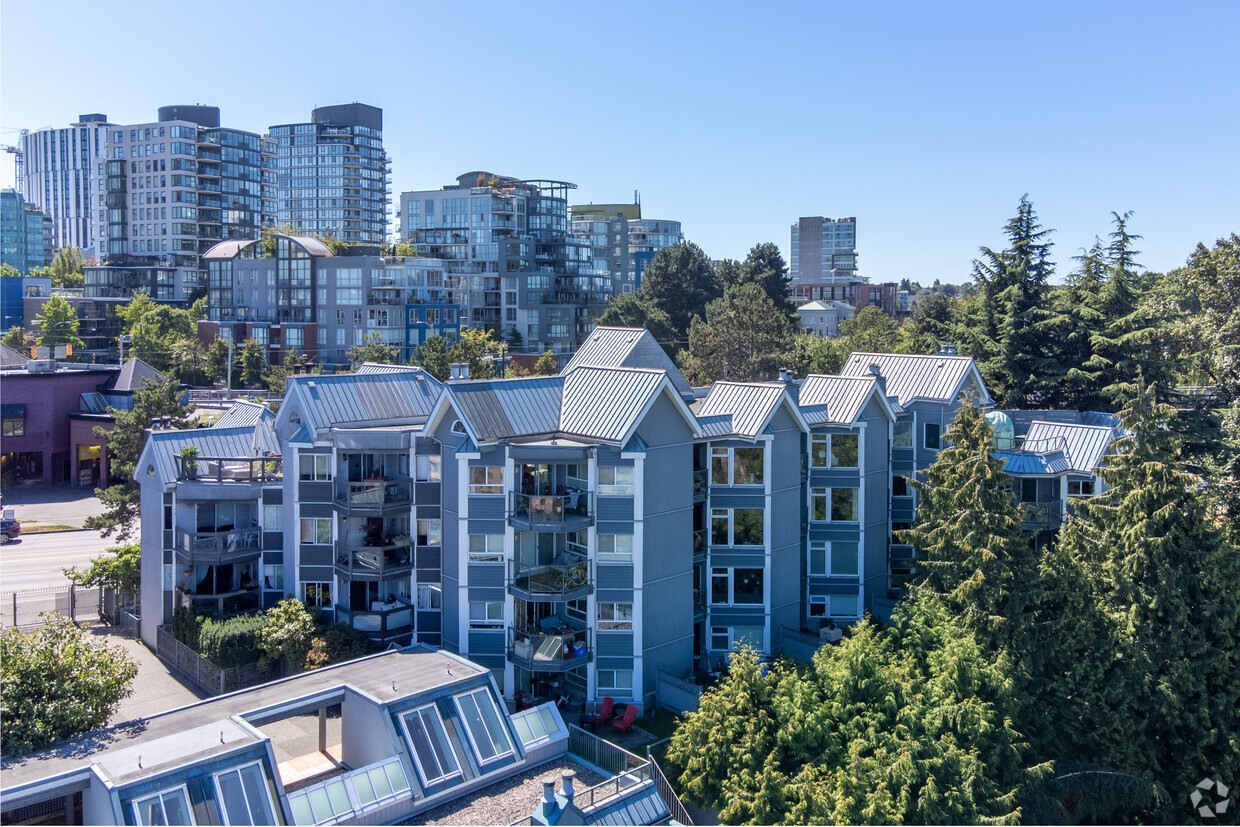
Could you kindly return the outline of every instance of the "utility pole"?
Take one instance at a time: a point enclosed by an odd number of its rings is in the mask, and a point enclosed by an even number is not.
[[[132,334],[123,334],[118,337],[119,347],[119,362],[122,367],[124,366],[124,348],[126,340],[132,341]]]
[[[227,342],[228,348],[228,361],[227,368],[226,391],[226,398],[231,401],[231,377],[233,362],[233,354],[234,342],[230,340]]]

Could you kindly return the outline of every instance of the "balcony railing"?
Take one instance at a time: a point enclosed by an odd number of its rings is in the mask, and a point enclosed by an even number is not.
[[[381,642],[411,637],[413,626],[413,609],[410,605],[397,601],[391,604],[383,603],[374,603],[369,610],[357,610],[349,609],[338,603],[335,607],[335,617],[337,621],[345,623]]]
[[[338,573],[357,579],[380,579],[397,575],[408,575],[412,567],[412,545],[354,546],[336,543],[336,569]]]
[[[534,495],[510,493],[510,521],[514,527],[529,530],[571,531],[589,526],[592,522],[591,493],[574,490],[565,495]]]
[[[346,482],[344,489],[336,489],[336,504],[349,510],[366,511],[376,511],[399,506],[408,506],[411,501],[411,492],[409,481],[371,480],[360,482]]]
[[[189,532],[183,529],[177,528],[176,556],[181,562],[196,565],[219,565],[239,562],[257,558],[261,552],[261,532],[259,528],[252,527],[243,529],[212,532]]]
[[[708,471],[704,469],[693,470],[693,496],[697,498],[705,496],[707,492],[708,480]]]
[[[216,594],[195,594],[178,588],[175,592],[177,608],[183,608],[195,613],[204,613],[213,614],[218,617],[225,617],[260,610],[262,606],[261,592],[256,588]]]
[[[219,483],[245,483],[249,484],[278,481],[282,479],[282,459],[278,456],[256,458],[242,457],[223,458],[211,457],[194,457],[174,456],[178,481],[189,481]]]
[[[593,652],[589,630],[574,630],[561,634],[529,634],[509,628],[508,641],[508,660],[514,664],[532,671],[543,672],[562,672],[585,665],[593,660]]]
[[[708,548],[708,537],[706,529],[698,529],[693,532],[693,554],[695,557],[705,555]]]
[[[1035,503],[1021,502],[1022,522],[1023,527],[1028,530],[1036,530],[1055,529],[1061,526],[1063,519],[1063,509],[1061,501],[1056,500],[1049,502],[1041,502]]]
[[[515,561],[509,561],[509,592],[531,598],[553,597],[559,600],[572,599],[589,594],[593,589],[588,562],[585,558],[569,555],[543,565],[528,565]]]

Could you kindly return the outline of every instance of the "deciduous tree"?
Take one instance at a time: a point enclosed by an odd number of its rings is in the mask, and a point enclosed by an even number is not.
[[[395,346],[383,341],[378,333],[373,331],[366,334],[361,345],[350,346],[347,352],[347,359],[357,367],[364,363],[389,364],[395,364],[399,357],[399,351]]]
[[[547,349],[537,361],[534,368],[534,374],[541,376],[553,376],[559,374],[559,366],[555,354],[551,351]]]
[[[58,296],[52,296],[44,304],[39,315],[36,317],[35,326],[39,328],[37,343],[40,349],[49,348],[48,356],[56,345],[70,345],[77,352],[84,348],[84,341],[78,336],[79,324],[77,313],[69,302]]]
[[[119,590],[136,590],[140,585],[140,563],[141,547],[137,542],[108,548],[105,555],[92,558],[88,567],[84,570],[79,570],[75,567],[61,569],[65,576],[72,582],[79,586],[96,586]]]
[[[257,646],[263,653],[263,662],[284,658],[293,672],[299,672],[304,669],[315,631],[315,622],[303,603],[295,598],[287,598],[266,612],[266,625],[258,632]]]
[[[448,352],[445,339],[441,336],[433,336],[427,338],[424,344],[418,347],[415,353],[416,363],[441,382],[447,380],[450,375]]]
[[[267,368],[266,347],[254,339],[247,339],[242,347],[240,356],[241,372],[241,384],[246,387],[252,387],[261,384]]]

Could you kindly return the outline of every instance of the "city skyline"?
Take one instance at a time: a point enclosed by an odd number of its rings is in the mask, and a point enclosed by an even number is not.
[[[1142,264],[1155,271],[1178,267],[1194,248],[1235,230],[1240,212],[1240,162],[1230,142],[1240,126],[1240,114],[1223,104],[1240,90],[1227,38],[1240,20],[1237,7],[1203,2],[1173,9],[1147,4],[1044,5],[1035,9],[972,6],[855,8],[799,4],[764,13],[737,4],[661,7],[641,2],[616,10],[545,3],[534,9],[489,4],[462,9],[375,2],[348,17],[299,14],[287,3],[217,5],[219,19],[247,17],[253,25],[230,28],[210,73],[197,61],[166,61],[184,30],[155,3],[132,3],[123,16],[83,3],[9,3],[2,14],[3,144],[18,144],[18,130],[68,126],[84,113],[101,112],[116,124],[149,123],[159,106],[200,103],[220,107],[224,123],[263,134],[276,124],[300,122],[310,108],[359,101],[385,110],[384,146],[392,157],[393,212],[401,192],[442,187],[467,170],[488,169],[575,182],[572,204],[625,202],[637,189],[650,216],[682,222],[684,234],[714,258],[742,258],[753,244],[773,240],[790,259],[788,226],[802,216],[858,217],[858,271],[873,280],[965,281],[979,245],[1002,246],[1002,227],[1027,192],[1045,226],[1053,228],[1058,281],[1071,269],[1071,257],[1110,229],[1110,212],[1131,210]],[[68,20],[98,43],[127,44],[125,59],[102,61],[95,49],[75,50],[47,62],[37,50]],[[14,184],[12,155],[0,167],[0,187]],[[322,59],[333,49],[348,61]]]

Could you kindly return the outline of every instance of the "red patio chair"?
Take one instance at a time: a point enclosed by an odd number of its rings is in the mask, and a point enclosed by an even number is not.
[[[596,724],[605,724],[613,718],[614,704],[614,698],[605,696],[599,709],[594,712],[594,720]]]
[[[612,723],[613,730],[618,730],[622,736],[629,733],[633,725],[637,715],[637,707],[631,703],[626,709],[623,716],[616,716]]]

